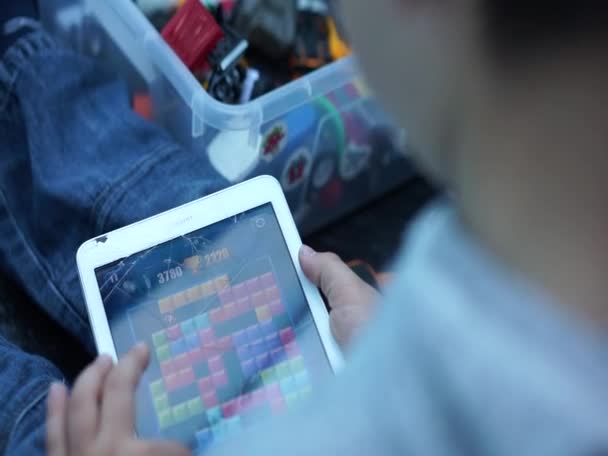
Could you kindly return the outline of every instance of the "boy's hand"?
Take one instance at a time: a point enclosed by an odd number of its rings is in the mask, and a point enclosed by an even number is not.
[[[325,295],[331,308],[330,317],[331,328],[334,336],[342,349],[346,348],[354,336],[371,317],[380,295],[377,291],[358,277],[339,257],[332,253],[317,253],[308,246],[303,246],[300,252],[300,263],[305,274]]]
[[[114,366],[110,357],[101,356],[78,377],[70,396],[62,384],[53,384],[49,393],[47,417],[47,455],[52,456],[109,456],[120,455],[143,456],[190,456],[190,452],[177,444],[166,442],[148,442],[137,439],[135,435],[135,391],[140,379],[149,361],[149,351],[144,344],[137,346]]]

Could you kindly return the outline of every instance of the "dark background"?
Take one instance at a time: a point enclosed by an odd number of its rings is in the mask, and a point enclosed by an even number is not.
[[[414,216],[434,196],[434,192],[423,179],[415,178],[401,188],[338,222],[305,239],[306,243],[319,251],[334,251],[346,261],[357,259],[364,260],[378,271],[390,271],[391,262],[398,251],[405,229]],[[19,286],[12,281],[10,277],[0,274],[0,335],[27,351],[49,358],[63,371],[67,378],[73,378],[91,358],[71,336],[62,330],[39,309],[32,302]]]

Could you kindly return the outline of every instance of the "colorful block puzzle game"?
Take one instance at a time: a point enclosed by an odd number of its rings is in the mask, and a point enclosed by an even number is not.
[[[315,377],[330,369],[321,344],[310,312],[284,243],[278,236],[280,232],[274,213],[262,208],[174,240],[111,266],[97,275],[104,303],[119,356],[141,339],[151,346],[153,357],[138,391],[138,431],[142,436],[167,438],[181,441],[197,452],[235,436],[242,429],[295,407],[311,394]]]

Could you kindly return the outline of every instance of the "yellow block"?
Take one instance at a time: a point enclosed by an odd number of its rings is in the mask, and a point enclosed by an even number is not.
[[[212,281],[208,281],[200,285],[199,287],[201,290],[201,294],[203,298],[205,298],[215,294],[215,289]]]
[[[177,309],[184,306],[189,303],[188,302],[187,297],[185,292],[180,292],[182,293],[175,294],[172,299],[173,305],[175,309]]]
[[[174,308],[171,296],[170,297],[159,300],[159,309],[161,313],[168,313],[173,312]]]

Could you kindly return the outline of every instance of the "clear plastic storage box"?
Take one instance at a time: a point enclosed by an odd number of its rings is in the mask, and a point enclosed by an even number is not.
[[[406,155],[406,134],[395,128],[365,87],[352,57],[340,60],[244,105],[227,105],[212,99],[131,0],[44,0],[41,4],[43,22],[47,28],[70,43],[77,50],[99,58],[107,66],[127,80],[132,91],[150,93],[154,120],[166,128],[184,146],[199,153],[208,155],[213,166],[230,181],[235,183],[257,175],[270,174],[280,179],[299,227],[304,232],[309,232],[364,204],[397,186],[412,175]]]

